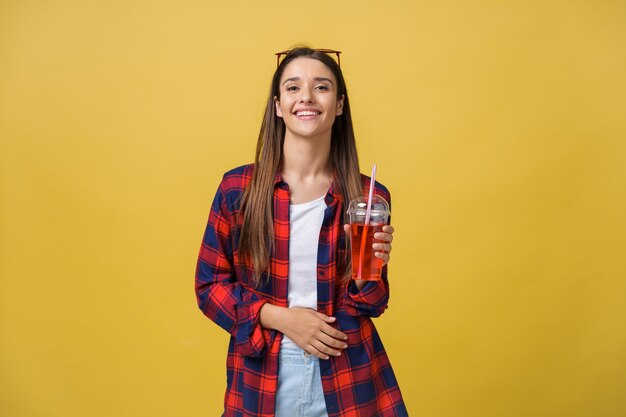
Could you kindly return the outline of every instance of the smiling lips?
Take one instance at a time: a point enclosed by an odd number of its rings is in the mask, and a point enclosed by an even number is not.
[[[319,111],[315,110],[297,110],[295,113],[296,117],[300,119],[307,120],[317,117],[320,113]]]

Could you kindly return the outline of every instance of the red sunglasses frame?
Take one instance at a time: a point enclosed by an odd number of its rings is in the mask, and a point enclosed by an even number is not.
[[[327,54],[335,54],[337,57],[337,63],[340,68],[340,57],[341,51],[334,50],[330,49],[312,49],[317,52],[321,52]],[[275,54],[277,58],[277,69],[280,63],[280,57],[283,55],[287,55],[292,50],[288,50],[280,52],[279,52]]]

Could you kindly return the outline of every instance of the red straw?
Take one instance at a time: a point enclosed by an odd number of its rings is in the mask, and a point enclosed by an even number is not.
[[[372,169],[367,206],[365,222],[365,226],[363,228],[360,251],[359,260],[359,265],[357,275],[357,279],[362,279],[362,269],[366,243],[366,239],[368,231],[368,227],[370,222],[371,209],[373,193],[375,181],[376,171],[376,164],[374,164]]]

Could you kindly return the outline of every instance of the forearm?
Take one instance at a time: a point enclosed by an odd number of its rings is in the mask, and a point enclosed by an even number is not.
[[[260,311],[260,323],[263,328],[281,331],[282,333],[282,320],[280,320],[284,318],[284,312],[285,308],[274,305],[269,303],[265,303],[262,307]]]
[[[366,285],[367,281],[363,280],[354,280],[356,286],[359,291]]]

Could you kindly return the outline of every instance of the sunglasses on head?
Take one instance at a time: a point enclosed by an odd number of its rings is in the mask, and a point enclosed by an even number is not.
[[[335,54],[337,58],[337,63],[340,68],[340,57],[341,51],[334,50],[330,49],[312,49],[317,52],[321,52],[327,54]],[[277,58],[277,69],[279,65],[281,57],[285,56],[293,50],[287,50],[285,51],[279,52],[275,54]]]

